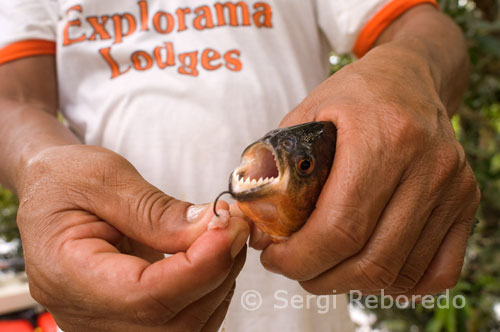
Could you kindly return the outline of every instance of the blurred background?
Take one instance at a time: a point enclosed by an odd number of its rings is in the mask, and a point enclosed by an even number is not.
[[[471,64],[470,84],[462,105],[452,120],[457,137],[465,149],[469,162],[474,170],[482,193],[482,201],[477,216],[478,222],[469,241],[466,260],[459,283],[451,292],[451,296],[462,295],[466,297],[466,305],[462,309],[450,308],[426,309],[419,305],[416,309],[382,309],[371,311],[360,308],[351,308],[352,316],[359,325],[359,331],[423,331],[434,332],[477,331],[500,332],[500,63],[500,0],[441,0],[439,3],[443,12],[449,15],[462,29],[467,39]],[[27,288],[25,281],[21,244],[16,224],[17,198],[5,188],[0,187],[0,321],[7,319],[27,318],[32,321],[38,318],[41,309],[33,306],[33,302],[20,294],[26,294]],[[348,56],[331,55],[330,60],[333,73],[354,60]]]

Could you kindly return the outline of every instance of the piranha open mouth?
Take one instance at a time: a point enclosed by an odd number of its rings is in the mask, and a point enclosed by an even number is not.
[[[248,150],[243,153],[241,165],[232,173],[231,184],[231,189],[233,193],[239,193],[259,188],[272,184],[278,183],[281,175],[277,166],[278,162],[273,150],[266,144],[262,143],[258,143],[246,149]]]

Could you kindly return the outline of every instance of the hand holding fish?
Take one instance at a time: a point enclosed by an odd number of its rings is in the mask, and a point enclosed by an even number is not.
[[[239,218],[232,217],[229,223],[222,218],[214,220],[211,206],[194,206],[169,197],[145,181],[130,163],[117,154],[103,148],[80,145],[68,145],[48,148],[34,155],[20,175],[19,186],[20,207],[17,220],[22,235],[32,296],[51,311],[62,330],[71,331],[217,331],[227,311],[237,276],[244,264],[246,252],[245,245],[249,231],[247,222]],[[217,209],[222,216],[229,217],[227,203],[219,202]],[[163,253],[174,254],[165,259]]]
[[[463,149],[456,139],[448,116],[453,113],[465,88],[466,74],[457,73],[455,64],[458,60],[450,56],[445,62],[433,63],[427,56],[433,52],[444,51],[433,45],[431,49],[421,42],[401,37],[397,29],[403,26],[409,31],[442,36],[444,49],[448,35],[439,35],[436,25],[443,24],[441,14],[429,7],[422,6],[409,12],[427,20],[428,26],[417,20],[401,20],[382,37],[378,46],[357,62],[339,71],[317,88],[294,110],[283,121],[281,126],[289,126],[314,121],[330,121],[337,126],[337,140],[335,161],[312,214],[303,227],[285,242],[269,244],[262,253],[261,260],[266,268],[299,281],[304,288],[313,293],[332,294],[333,289],[338,293],[356,289],[368,293],[376,293],[383,289],[390,294],[424,294],[435,293],[454,286],[460,275],[466,244],[480,197],[473,173],[466,161]],[[454,44],[462,45],[456,34]]]

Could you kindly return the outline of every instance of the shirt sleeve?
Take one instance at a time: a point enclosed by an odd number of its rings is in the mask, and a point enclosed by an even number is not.
[[[55,54],[56,29],[57,21],[57,0],[5,0],[0,7],[0,64],[25,57],[37,55]]]
[[[363,56],[371,47],[378,37],[384,30],[393,21],[409,9],[419,4],[428,3],[438,7],[436,0],[341,0],[337,1],[327,0],[318,0],[317,5],[317,14],[319,26],[327,38],[333,50],[339,54],[352,53],[359,57]]]

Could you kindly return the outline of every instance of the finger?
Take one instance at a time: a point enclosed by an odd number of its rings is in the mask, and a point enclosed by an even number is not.
[[[479,196],[477,196],[471,203],[449,230],[427,269],[415,287],[404,294],[407,296],[433,294],[443,291],[443,290],[453,288],[459,279],[464,259],[465,252],[467,245],[467,241],[470,235],[472,225],[477,207]]]
[[[179,201],[165,194],[142,178],[134,167],[122,157],[108,150],[93,147],[88,158],[95,160],[96,168],[94,177],[86,183],[82,184],[84,199],[77,200],[83,205],[79,208],[92,212],[101,219],[107,221],[125,235],[144,244],[158,251],[172,253],[179,251],[185,251],[194,240],[207,229],[207,225],[213,215],[209,205],[193,206],[186,202]],[[217,205],[217,209],[228,209],[227,203],[223,202]],[[89,173],[89,170],[82,170],[83,174]]]
[[[406,292],[415,287],[426,270],[442,243],[444,238],[452,224],[458,220],[470,218],[473,218],[479,204],[480,198],[480,193],[470,167],[466,166],[463,170],[468,174],[464,174],[460,179],[469,179],[469,182],[463,180],[455,183],[453,187],[446,192],[447,197],[441,197],[440,206],[436,208],[422,233],[418,242],[412,251],[398,277],[387,292],[398,293]]]
[[[196,331],[205,330],[209,321],[212,326],[207,328],[208,331],[213,330],[217,324],[221,324],[224,317],[220,315],[226,311],[233,293],[236,279],[238,275],[243,267],[246,257],[246,250],[242,250],[236,258],[230,273],[221,285],[216,289],[197,301],[191,304],[181,312],[172,320],[169,323],[170,326],[179,328],[179,330],[188,331]],[[221,307],[226,310],[220,311]],[[217,325],[215,331],[219,330]]]
[[[257,250],[263,250],[267,248],[272,242],[271,237],[267,234],[260,231],[258,227],[253,223],[251,225],[251,232],[250,236],[249,245],[253,248]]]
[[[237,203],[232,203],[234,204],[230,204],[229,210],[232,217],[239,217],[245,219],[245,216],[239,207]]]
[[[269,235],[259,230],[253,222],[248,221],[251,229],[250,236],[249,245],[253,248],[257,250],[264,250],[268,245],[272,243],[272,241]],[[230,205],[230,212],[231,216],[236,216],[247,219],[236,203]]]
[[[185,307],[217,288],[226,278],[232,267],[234,258],[244,246],[249,234],[248,224],[242,219],[233,217],[228,228],[210,230],[201,235],[185,253],[178,253],[153,264],[137,257],[122,254],[106,241],[96,238],[88,238],[68,240],[62,245],[61,271],[67,271],[63,280],[59,280],[63,285],[67,283],[68,293],[84,288],[88,294],[87,298],[100,300],[88,305],[93,307],[93,311],[98,310],[111,315],[122,315],[125,311],[132,320],[146,322],[163,317],[172,317]]]
[[[169,306],[179,302],[175,307],[182,308],[214,290],[227,278],[233,264],[234,259],[244,247],[248,238],[249,232],[248,224],[240,218],[232,218],[228,229],[221,229],[209,230],[197,239],[186,253],[178,253],[160,262],[151,265],[141,274],[141,287],[146,291]]]
[[[164,259],[164,254],[146,246],[136,241],[126,237],[124,237],[117,246],[117,248],[121,253],[134,256],[139,257],[151,263]]]
[[[343,133],[340,124],[339,126],[336,156],[331,171],[318,200],[315,209],[303,227],[288,240],[278,244],[272,244],[266,248],[261,257],[261,261],[266,268],[297,280],[309,280],[357,253],[363,248],[374,229],[383,209],[393,194],[403,174],[397,172],[386,173],[385,169],[394,168],[390,165],[380,165],[376,168],[371,165],[372,161],[381,159],[376,155],[383,155],[384,151],[376,148],[377,144],[370,146],[356,139],[351,139],[349,133]]]
[[[222,304],[220,305],[201,331],[204,332],[215,332],[219,331],[220,327],[223,323],[230,305],[231,300],[234,294],[235,283],[233,287]]]
[[[117,199],[113,202],[116,206],[110,208],[109,204],[98,206],[96,214],[107,221],[126,235],[159,251],[167,253],[173,253],[186,250],[194,241],[201,234],[206,230],[213,216],[212,204],[194,205],[174,199],[153,188],[142,190],[151,190],[150,194],[145,194],[141,197]],[[228,204],[222,200],[217,203],[217,209],[228,209]]]
[[[429,175],[424,183],[420,177],[408,179],[400,185],[385,208],[374,232],[362,251],[346,260],[330,270],[315,278],[301,283],[304,288],[310,292],[317,294],[331,294],[333,286],[337,293],[344,293],[353,290],[378,290],[388,288],[394,281],[418,239],[427,219],[433,210],[434,200],[417,193],[429,190],[430,184],[437,185]]]
[[[393,295],[405,293],[414,287],[421,278],[439,247],[443,239],[450,228],[453,220],[463,211],[449,210],[447,206],[440,206],[435,208],[426,223],[426,225],[421,233],[417,242],[406,259],[400,270],[396,275],[392,274],[392,278],[393,282],[387,282],[385,287],[369,288],[364,288],[362,291],[364,295],[375,294],[380,294],[381,289],[384,289],[384,293],[388,295]]]

